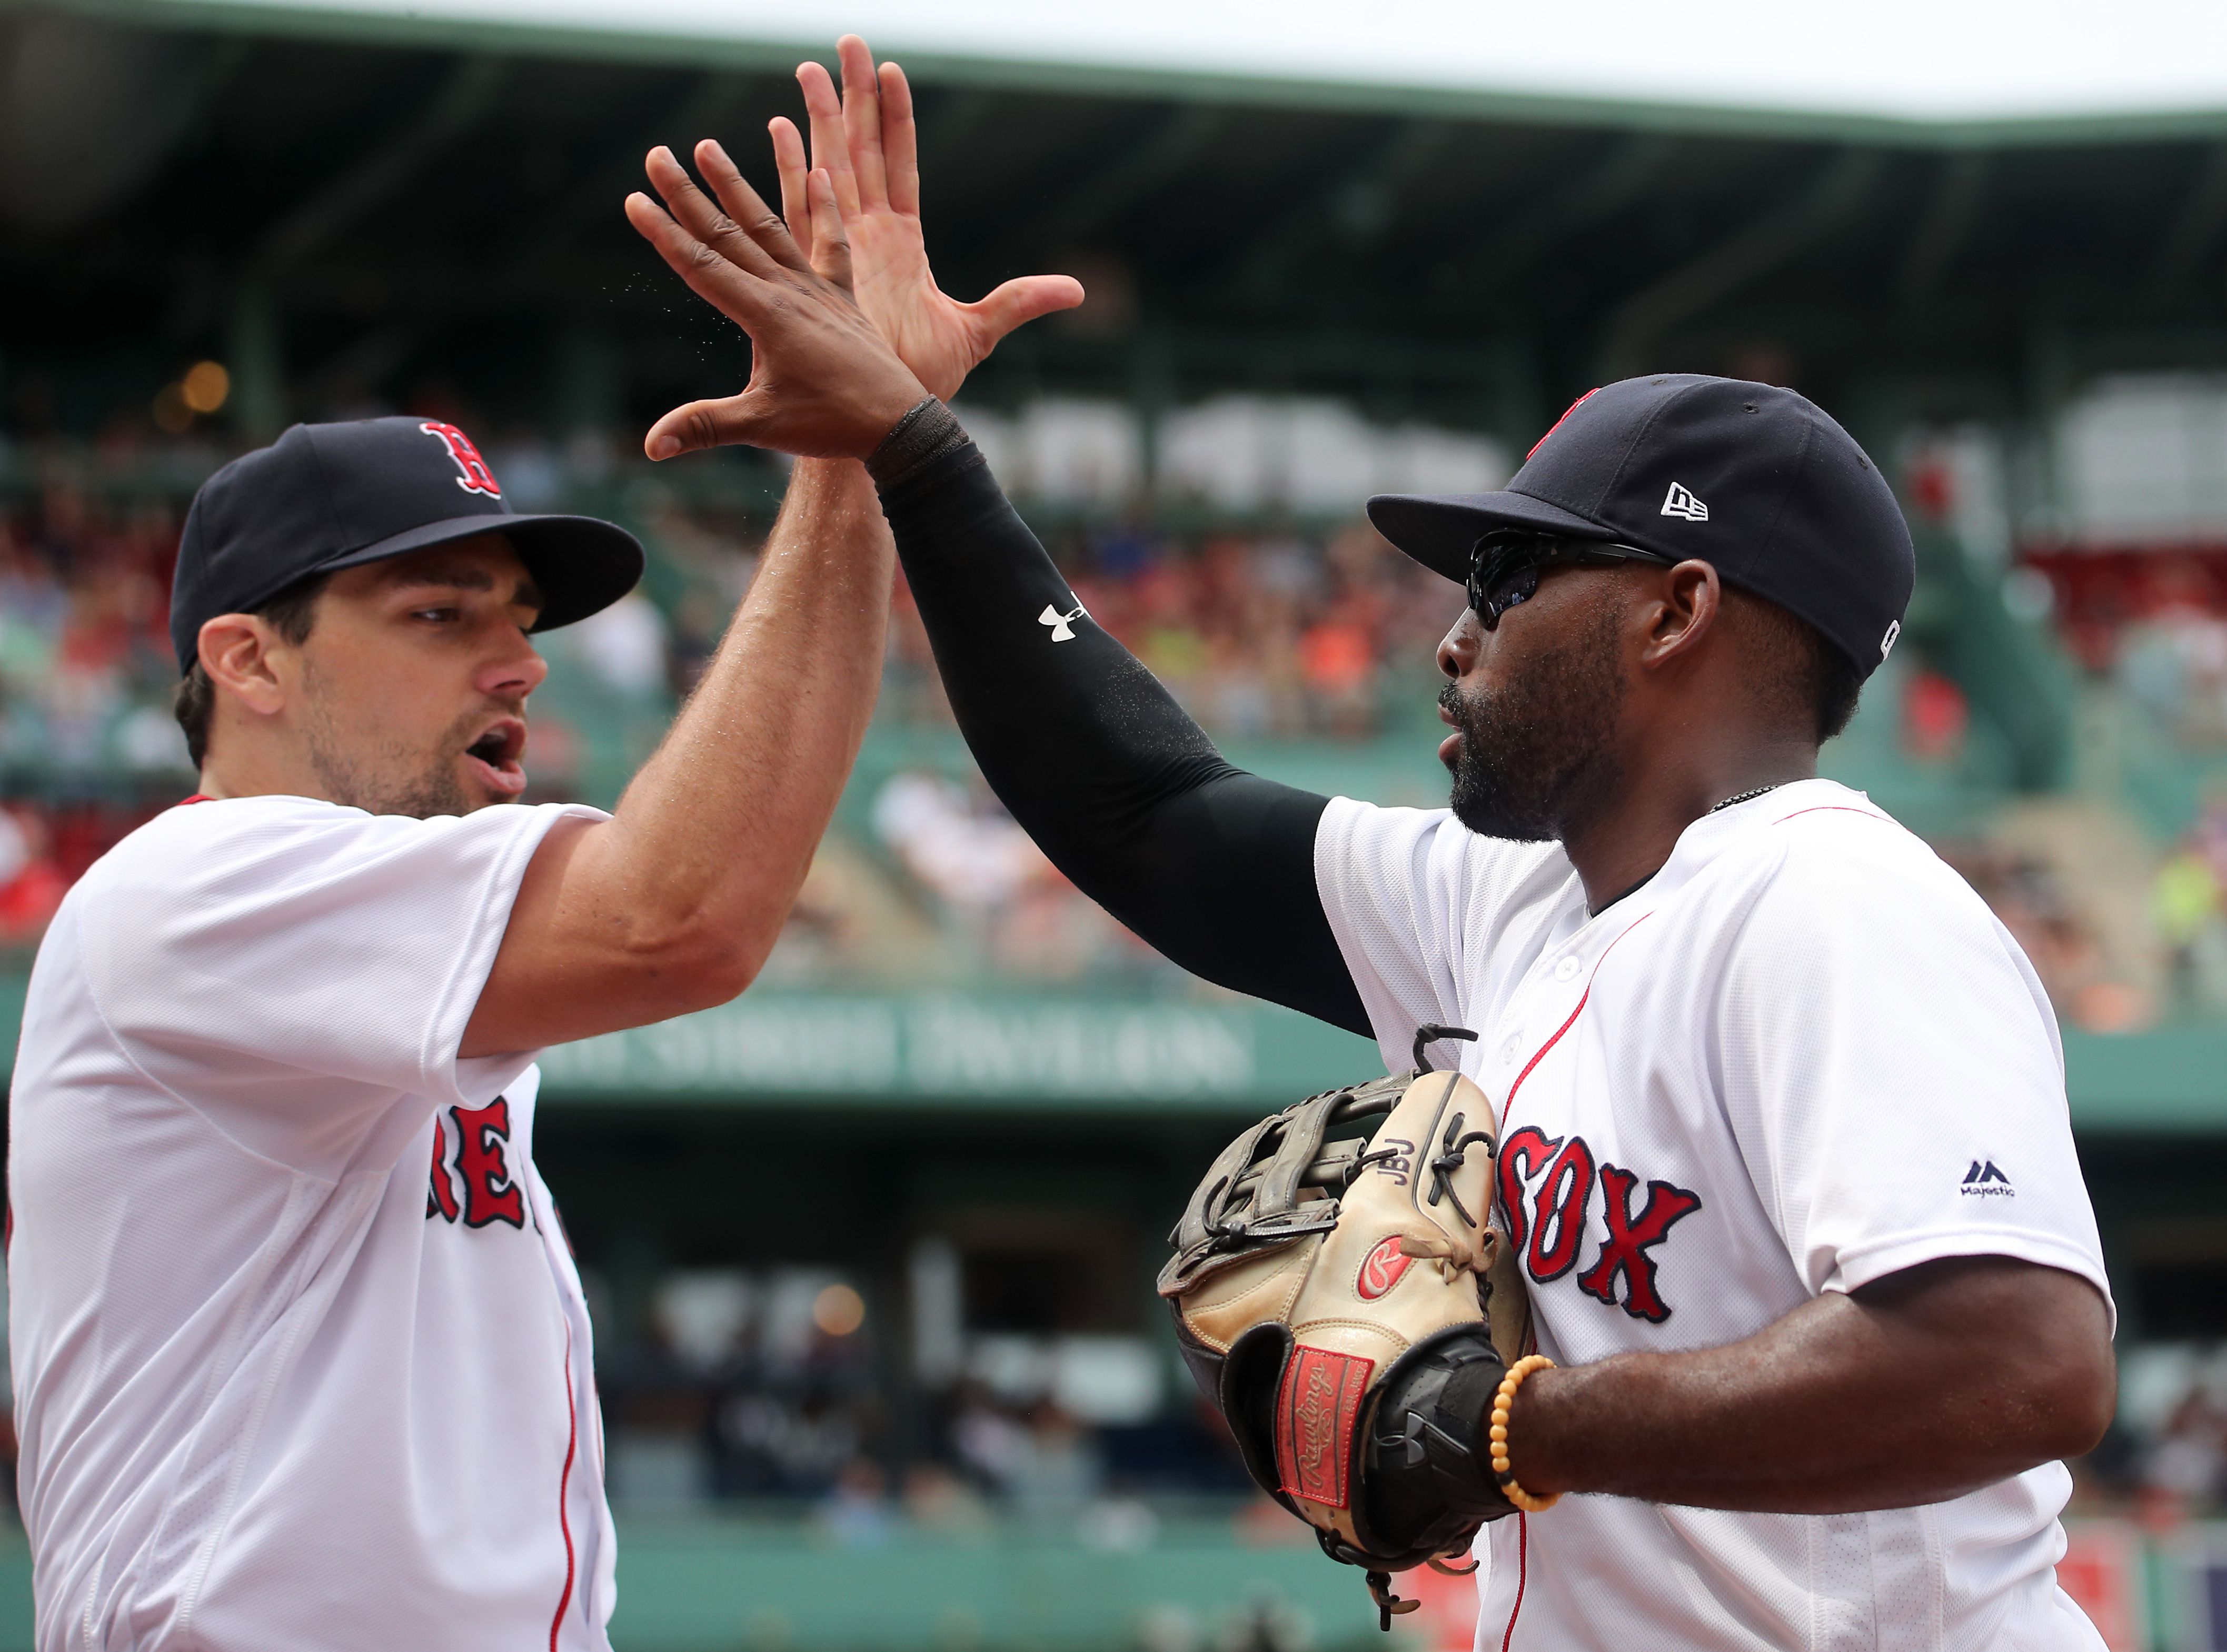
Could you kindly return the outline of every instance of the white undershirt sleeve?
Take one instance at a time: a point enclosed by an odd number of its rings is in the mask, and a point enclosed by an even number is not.
[[[1952,1255],[2005,1254],[2079,1273],[2109,1295],[2097,1232],[2073,1145],[2056,1024],[2036,977],[2013,940],[1966,883],[1913,838],[1877,817],[1850,811],[1792,831],[1783,861],[1726,944],[1713,1041],[1724,1100],[1755,1185],[1797,1269],[1813,1292],[1847,1291],[1920,1262]]]

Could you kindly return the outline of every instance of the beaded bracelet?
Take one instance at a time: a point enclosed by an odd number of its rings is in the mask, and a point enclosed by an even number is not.
[[[1522,1358],[1506,1372],[1497,1389],[1491,1411],[1489,1433],[1491,1466],[1502,1491],[1520,1511],[1535,1514],[1552,1508],[1560,1499],[1560,1492],[1541,1496],[1525,1491],[1514,1479],[1508,1449],[1509,1417],[1516,1393],[1526,1378],[1536,1370],[1553,1368],[1555,1362],[1543,1355],[1535,1354]]]

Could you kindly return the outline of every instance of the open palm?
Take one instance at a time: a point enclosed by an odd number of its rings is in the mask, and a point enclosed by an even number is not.
[[[928,259],[922,226],[915,120],[909,84],[897,64],[875,65],[863,39],[847,35],[838,45],[845,86],[840,99],[824,66],[807,62],[797,71],[812,126],[812,167],[828,171],[849,245],[852,289],[858,305],[925,388],[947,401],[1005,335],[1037,316],[1082,303],[1082,284],[1069,276],[1044,275],[1011,279],[973,303],[957,301],[939,290]],[[807,202],[807,162],[803,139],[793,122],[778,117],[770,127],[787,220],[792,229],[812,223]]]

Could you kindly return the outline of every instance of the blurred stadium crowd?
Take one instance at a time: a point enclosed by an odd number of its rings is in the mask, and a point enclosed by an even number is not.
[[[126,427],[88,451],[13,450],[14,495],[0,511],[0,949],[29,949],[68,883],[102,849],[190,780],[167,704],[175,676],[165,627],[165,596],[186,487],[149,487],[148,478],[203,474],[221,455],[194,442]],[[1388,547],[1364,522],[1280,508],[1217,513],[1203,488],[1185,507],[1091,510],[1073,493],[1043,501],[1044,533],[1092,616],[1133,649],[1222,741],[1313,742],[1358,749],[1429,737],[1433,649],[1452,615],[1451,590]],[[1145,977],[1173,982],[1173,974],[1074,891],[994,805],[957,745],[924,635],[901,587],[895,600],[881,711],[866,760],[774,966],[777,979]],[[752,575],[767,509],[683,497],[658,480],[635,480],[623,496],[654,556],[646,592],[548,641],[553,676],[538,701],[528,764],[538,795],[608,802],[693,680]],[[2025,944],[2068,1021],[2107,1031],[2227,1008],[2227,792],[2209,797],[2180,840],[2153,852],[2140,914],[2122,921],[2083,880],[2080,858],[1977,832],[1940,843]],[[2227,755],[2227,552],[2198,545],[2110,552],[2043,547],[2022,568],[2086,675],[2198,761]],[[1952,773],[1968,760],[1974,718],[1964,687],[1913,649],[1880,674],[1862,715],[1913,772]],[[577,473],[608,474],[611,460],[512,431],[488,449],[521,509],[558,502]],[[1962,526],[1958,477],[1937,455],[1911,466],[1911,508]],[[984,417],[1019,475],[1032,473],[1011,421]],[[1470,455],[1472,482],[1496,481],[1490,453]]]

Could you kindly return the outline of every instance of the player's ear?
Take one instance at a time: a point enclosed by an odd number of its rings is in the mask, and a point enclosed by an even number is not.
[[[1713,564],[1691,558],[1662,571],[1654,585],[1645,610],[1649,627],[1642,651],[1642,663],[1651,667],[1690,656],[1717,624],[1722,614],[1723,587]]]
[[[274,647],[284,646],[274,628],[259,616],[229,613],[205,621],[198,637],[199,660],[213,684],[230,693],[251,711],[263,716],[274,715],[284,708],[285,691],[270,658]]]

